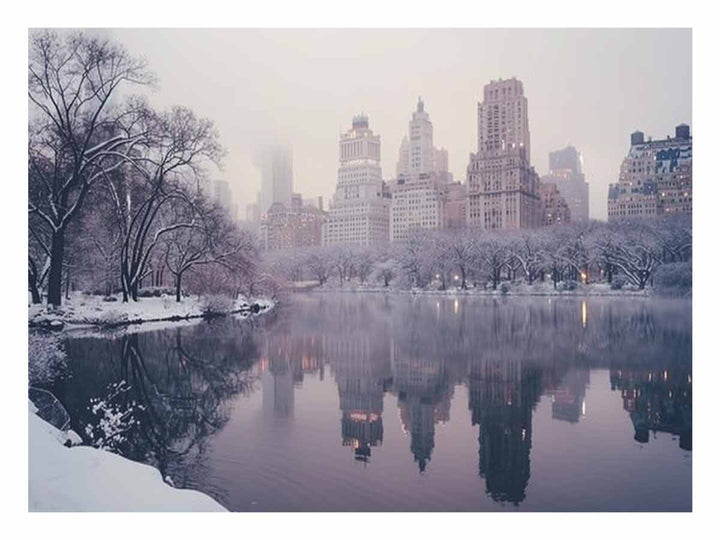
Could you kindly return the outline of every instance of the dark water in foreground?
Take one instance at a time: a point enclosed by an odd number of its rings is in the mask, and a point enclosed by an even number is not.
[[[52,389],[72,415],[75,430],[133,459],[154,464],[179,487],[191,487],[210,494],[231,510],[522,511],[686,511],[691,509],[692,433],[691,304],[686,300],[634,299],[476,299],[315,293],[291,296],[276,312],[256,319],[254,325],[233,319],[219,319],[190,326],[97,338],[73,338],[66,343],[70,359],[69,375]],[[111,428],[100,428],[106,409]],[[96,398],[106,401],[102,408],[91,410]]]

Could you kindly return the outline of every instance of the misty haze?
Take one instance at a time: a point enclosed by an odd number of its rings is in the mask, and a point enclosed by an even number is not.
[[[28,40],[28,149],[29,507],[31,511],[635,511],[692,511],[692,31],[685,29],[30,29]]]

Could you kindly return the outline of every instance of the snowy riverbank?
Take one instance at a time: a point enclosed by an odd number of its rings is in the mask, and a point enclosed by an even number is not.
[[[28,504],[30,511],[189,511],[212,512],[227,511],[224,507],[207,495],[196,491],[174,488],[164,482],[159,471],[151,466],[134,462],[115,454],[86,446],[66,447],[61,443],[62,433],[34,414],[31,403],[29,414],[29,494]]]
[[[167,321],[181,321],[199,318],[210,315],[237,314],[241,316],[248,316],[254,313],[262,313],[272,308],[274,304],[273,300],[263,299],[251,300],[241,297],[235,300],[221,297],[202,297],[192,296],[184,297],[180,303],[169,297],[149,297],[130,302],[107,302],[100,297],[81,294],[75,294],[57,309],[45,304],[29,305],[28,310],[28,322],[31,327],[42,327],[52,329],[93,326],[108,328],[143,323]]]

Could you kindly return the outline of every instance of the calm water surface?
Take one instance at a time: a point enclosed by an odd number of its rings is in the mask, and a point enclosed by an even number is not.
[[[127,457],[155,465],[178,486],[201,490],[235,511],[499,511],[691,511],[692,429],[691,303],[686,300],[595,298],[550,299],[546,298],[479,299],[315,293],[288,297],[274,312],[249,322],[222,319],[163,330],[69,339],[66,345],[70,359],[68,375],[51,388],[71,413],[77,433],[97,437],[100,414],[92,411],[92,400],[103,399],[124,419],[123,431],[106,443]]]

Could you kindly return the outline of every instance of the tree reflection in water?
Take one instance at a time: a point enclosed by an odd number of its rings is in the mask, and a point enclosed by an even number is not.
[[[86,426],[92,426],[98,419],[87,406],[91,399],[84,387],[105,388],[124,380],[128,391],[115,393],[109,403],[118,410],[129,411],[135,420],[113,450],[131,459],[152,464],[160,470],[163,477],[170,476],[176,485],[192,484],[192,476],[199,474],[209,436],[222,428],[229,418],[229,402],[238,394],[252,390],[255,378],[250,369],[256,354],[252,333],[243,322],[227,317],[192,326],[157,332],[129,333],[108,340],[91,338],[68,341],[69,353],[74,360],[73,371],[77,376],[63,382],[55,390],[71,408],[71,415],[79,433],[85,433]],[[88,381],[91,372],[85,363],[95,362],[95,381]]]

